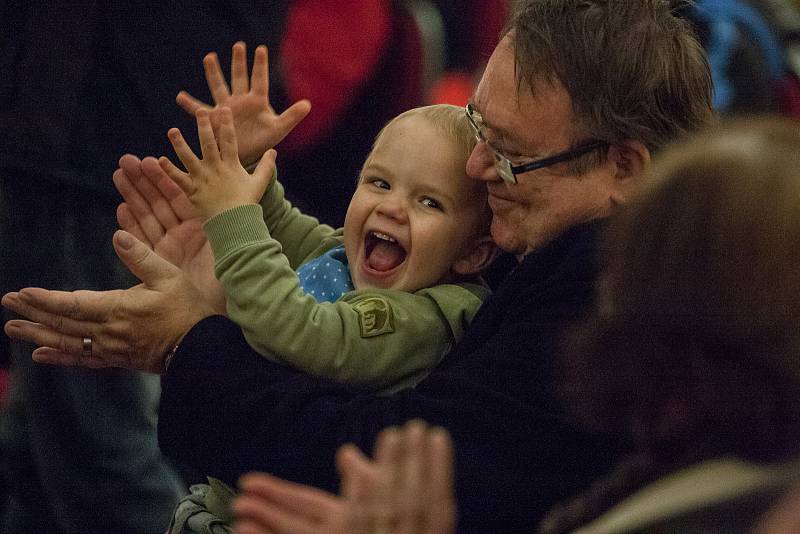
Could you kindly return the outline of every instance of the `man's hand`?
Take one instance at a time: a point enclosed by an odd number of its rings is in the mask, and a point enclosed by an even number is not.
[[[453,490],[453,473],[452,442],[445,430],[428,428],[422,421],[411,421],[401,429],[387,429],[378,437],[373,460],[366,457],[356,446],[344,445],[337,454],[337,465],[342,477],[341,496],[335,495],[312,487],[285,481],[263,473],[249,473],[240,480],[241,495],[235,500],[233,507],[236,518],[236,531],[240,534],[279,532],[291,534],[370,534],[377,532],[396,534],[448,534],[454,531],[456,514]]]
[[[227,108],[220,108],[220,124],[218,128],[219,143],[215,138],[208,111],[201,109],[196,114],[198,133],[203,159],[198,158],[186,142],[178,128],[172,128],[167,134],[179,158],[189,172],[184,172],[178,168],[166,157],[160,158],[159,165],[188,196],[201,219],[206,220],[224,211],[241,205],[258,203],[263,196],[275,171],[275,161],[276,153],[272,148],[264,154],[251,176],[241,164],[238,157],[236,137],[231,110]]]
[[[122,157],[119,162],[120,168],[113,174],[114,183],[125,201],[117,208],[117,219],[122,229],[128,231],[165,259],[182,270],[190,282],[200,290],[218,313],[224,314],[226,310],[225,294],[221,285],[214,275],[214,258],[209,244],[203,231],[199,216],[184,192],[161,168],[155,158],[149,156],[143,160],[129,154]]]
[[[120,260],[143,282],[127,290],[62,292],[35,288],[26,288],[3,296],[1,305],[31,320],[11,320],[5,324],[7,336],[41,345],[33,354],[33,359],[38,362],[62,365],[77,365],[87,367],[119,367],[156,373],[164,372],[164,357],[195,323],[216,312],[179,269],[156,254],[132,235],[120,230],[115,233],[113,243]],[[90,339],[91,350],[88,354],[83,339]]]
[[[246,45],[242,42],[237,42],[232,47],[231,87],[229,88],[221,69],[217,54],[212,52],[206,55],[203,61],[206,77],[215,107],[211,107],[182,90],[177,96],[176,101],[184,110],[193,115],[200,109],[208,109],[211,122],[216,131],[220,121],[222,107],[229,107],[233,115],[238,141],[238,153],[245,168],[257,162],[266,150],[275,146],[310,112],[311,104],[306,100],[300,100],[278,115],[270,105],[268,93],[269,89],[268,53],[266,45],[259,45],[255,51],[252,74],[248,81],[247,72]]]

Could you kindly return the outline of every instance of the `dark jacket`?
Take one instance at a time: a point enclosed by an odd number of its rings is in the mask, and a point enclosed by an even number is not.
[[[377,397],[349,387],[320,380],[263,359],[247,346],[237,325],[221,317],[209,317],[195,326],[185,338],[162,381],[163,392],[158,436],[162,450],[176,461],[235,485],[238,475],[251,470],[262,470],[289,479],[336,491],[338,485],[333,460],[336,449],[348,440],[369,451],[379,430],[417,417],[448,429],[454,439],[456,459],[456,489],[459,508],[459,532],[532,531],[543,513],[555,502],[571,495],[608,469],[614,452],[610,442],[577,428],[562,414],[551,384],[557,341],[564,327],[584,315],[590,306],[595,275],[593,246],[597,224],[576,227],[554,242],[529,256],[507,278],[479,312],[462,342],[447,355],[443,363],[415,388],[387,397]]]
[[[179,90],[184,89],[203,101],[211,102],[201,63],[206,52],[217,51],[226,73],[230,61],[230,47],[238,38],[247,42],[249,62],[256,44],[268,43],[272,63],[278,56],[288,1],[253,2],[248,0],[233,0],[223,3],[196,2],[188,0],[165,2],[151,0],[58,2],[39,0],[8,2],[0,0],[0,103],[0,126],[0,173],[14,179],[18,170],[42,177],[52,186],[70,184],[101,192],[111,214],[117,201],[111,177],[120,156],[128,151],[141,157],[166,155],[176,159],[165,133],[171,127],[180,127],[190,141],[196,138],[194,120],[174,102]],[[280,87],[275,78],[270,87]],[[277,76],[277,69],[272,68],[271,77]]]

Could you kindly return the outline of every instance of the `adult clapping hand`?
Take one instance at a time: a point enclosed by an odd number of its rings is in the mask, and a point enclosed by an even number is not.
[[[176,183],[163,171],[156,158],[148,156],[142,160],[127,153],[119,161],[120,168],[114,173],[113,180],[124,201],[117,209],[117,219],[121,228],[131,233],[160,256],[181,269],[192,284],[202,292],[218,313],[225,313],[226,301],[223,288],[214,275],[214,258],[199,217],[189,199]]]
[[[30,320],[12,320],[5,324],[5,332],[9,337],[38,344],[32,359],[41,363],[90,367],[119,367],[156,373],[164,372],[166,357],[192,325],[215,312],[214,306],[179,268],[162,258],[128,232],[120,230],[114,234],[113,244],[119,258],[142,283],[127,290],[63,292],[28,287],[2,296],[2,305]]]
[[[238,534],[259,534],[267,532],[279,532],[290,534],[368,534],[379,532],[386,534],[446,534],[455,531],[456,509],[453,491],[453,475],[452,442],[447,432],[440,428],[430,427],[416,419],[401,427],[384,430],[377,438],[373,460],[366,456],[354,445],[345,445],[337,452],[337,467],[341,475],[341,492],[339,496],[312,487],[285,481],[263,473],[250,473],[240,479],[241,494],[233,504],[237,521],[235,527]]]

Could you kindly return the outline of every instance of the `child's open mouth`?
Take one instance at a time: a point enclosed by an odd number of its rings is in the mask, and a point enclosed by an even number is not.
[[[396,239],[386,234],[374,231],[369,231],[365,238],[365,249],[366,255],[365,262],[368,267],[374,271],[385,272],[390,271],[400,265],[406,259],[406,250],[398,243]]]

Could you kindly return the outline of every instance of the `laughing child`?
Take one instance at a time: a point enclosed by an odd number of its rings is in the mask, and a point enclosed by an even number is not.
[[[465,163],[475,142],[461,107],[437,105],[412,109],[391,120],[378,135],[362,169],[341,230],[334,229],[298,211],[284,198],[282,186],[273,179],[275,151],[269,149],[251,175],[240,165],[232,113],[223,108],[216,142],[207,110],[197,111],[197,123],[203,159],[198,159],[176,128],[168,135],[188,174],[163,157],[160,162],[165,171],[187,194],[203,220],[215,259],[215,272],[227,295],[227,313],[242,329],[248,343],[261,354],[315,375],[388,393],[414,385],[437,364],[450,345],[458,341],[488,292],[478,276],[494,256],[495,248],[488,234],[490,218],[484,184],[465,175]]]

